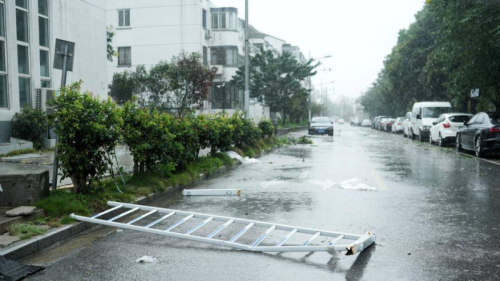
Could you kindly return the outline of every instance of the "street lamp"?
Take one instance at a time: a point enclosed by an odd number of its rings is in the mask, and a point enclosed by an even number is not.
[[[309,122],[311,122],[312,116],[312,87],[311,76],[309,76],[309,88],[310,92],[308,105],[309,109]],[[325,59],[333,57],[330,55],[329,55],[316,59],[318,61],[324,59]],[[309,54],[310,60],[311,58]]]
[[[249,83],[250,79],[249,66],[249,9],[248,0],[245,0],[245,22],[246,20],[245,29],[245,81],[244,102],[246,114],[246,118],[250,118],[249,109],[249,100],[250,96]]]

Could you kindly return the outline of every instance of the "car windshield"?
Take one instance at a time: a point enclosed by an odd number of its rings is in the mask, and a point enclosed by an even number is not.
[[[491,114],[489,115],[491,123],[495,125],[500,125],[500,113],[496,114]]]
[[[327,118],[313,118],[312,121],[312,123],[331,123],[329,119]]]
[[[449,113],[452,109],[449,107],[424,107],[423,110],[422,118],[437,118],[441,115],[445,113]]]
[[[471,116],[464,115],[461,115],[457,116],[451,116],[448,118],[451,122],[458,123],[465,123],[469,121],[471,117]]]

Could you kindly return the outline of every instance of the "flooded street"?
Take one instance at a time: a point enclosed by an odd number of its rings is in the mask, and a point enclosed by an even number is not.
[[[265,254],[245,252],[232,249],[133,231],[112,232],[78,249],[67,250],[61,247],[67,254],[55,260],[45,252],[24,260],[48,266],[43,273],[34,276],[29,280],[236,280],[305,280],[495,280],[500,272],[500,165],[457,153],[451,148],[441,148],[411,141],[401,136],[383,133],[364,128],[336,125],[335,137],[311,136],[314,144],[284,147],[260,158],[261,163],[242,165],[216,178],[201,182],[194,188],[223,189],[242,189],[242,197],[183,197],[181,193],[154,205],[173,209],[242,218],[304,227],[359,234],[369,231],[377,235],[377,243],[358,255],[344,256],[342,252],[333,257],[327,253],[297,253]],[[244,235],[239,242],[251,244],[261,233],[254,230]],[[273,245],[283,237],[283,232],[276,231],[262,243]],[[157,263],[143,264],[136,263],[137,259],[146,255],[157,258]],[[218,225],[214,222],[194,235],[205,236]],[[290,244],[299,244],[307,239],[309,235],[295,235]],[[237,229],[228,228],[219,238],[230,237]],[[195,225],[194,221],[175,230],[181,232]],[[304,131],[291,134],[297,138],[304,135]],[[164,222],[165,226],[179,219]],[[325,242],[319,239],[315,243]]]

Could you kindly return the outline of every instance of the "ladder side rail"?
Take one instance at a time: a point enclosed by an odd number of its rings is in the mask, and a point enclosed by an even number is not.
[[[262,252],[315,252],[328,251],[332,249],[335,251],[346,251],[346,247],[349,245],[335,245],[331,246],[309,246],[305,247],[301,246],[280,246],[282,247],[274,246],[263,246],[253,247],[252,246],[251,251]]]
[[[138,205],[126,203],[122,203],[110,201],[109,200],[108,205],[113,206],[123,205],[128,208],[132,208],[139,207],[145,211],[149,211],[157,209],[159,213],[164,213],[175,212],[179,215],[185,215],[187,216],[193,214],[198,218],[202,219],[206,219],[213,216],[215,221],[225,221],[234,220],[234,223],[245,224],[253,223],[257,226],[262,227],[269,227],[276,226],[276,230],[280,230],[291,231],[295,229],[300,233],[311,234],[316,234],[317,232],[321,232],[323,236],[335,238],[341,236],[339,235],[344,235],[344,238],[350,240],[357,240],[363,236],[361,235],[352,234],[346,233],[334,232],[330,231],[291,226],[288,225],[276,224],[259,221],[244,219],[205,214],[190,212],[161,208],[145,206]]]
[[[125,223],[112,222],[104,220],[95,219],[87,217],[71,214],[70,217],[80,221],[104,225],[117,228],[137,231],[177,238],[200,242],[203,242],[216,245],[229,247],[242,250],[251,251],[251,247],[241,244],[225,241],[196,236],[183,234],[181,233],[169,232],[159,229],[148,228],[139,226],[124,224]]]

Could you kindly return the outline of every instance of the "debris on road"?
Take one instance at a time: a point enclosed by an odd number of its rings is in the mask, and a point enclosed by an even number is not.
[[[233,151],[228,151],[224,153],[232,159],[235,159],[239,161],[243,164],[256,164],[261,163],[261,161],[256,159],[247,157],[243,157],[237,153]]]
[[[359,235],[312,229],[250,220],[197,213],[117,202],[109,201],[108,205],[114,207],[92,217],[79,216],[73,214],[69,216],[77,220],[124,229],[138,231],[211,244],[242,250],[256,252],[334,252],[347,251],[346,256],[358,253],[375,243],[376,236],[369,232]],[[228,240],[212,239],[217,235],[227,227],[234,224],[239,224],[244,226],[238,233]],[[242,236],[251,229],[261,228],[262,234],[250,245],[235,242]],[[299,245],[283,245],[296,233],[312,235],[309,239]],[[219,222],[219,226],[207,236],[197,236],[192,234],[211,222]],[[138,211],[145,211],[149,212],[139,218],[126,223],[117,222],[116,219]],[[178,227],[192,219],[203,220],[189,230],[181,232],[172,232]],[[157,229],[153,227],[175,215],[183,218],[166,228]],[[154,214],[160,214],[160,218],[144,226],[134,225],[141,219]],[[280,241],[268,241],[271,233],[276,230],[287,233]],[[122,214],[108,220],[98,219],[104,214],[114,211],[120,211],[125,210]],[[320,237],[327,237],[329,242],[319,246],[309,245]],[[267,238],[265,246],[258,246]],[[350,241],[344,245],[339,243],[346,240]]]
[[[144,256],[136,260],[137,263],[156,263],[157,261],[157,259],[153,257],[149,256]]]
[[[375,187],[370,186],[364,183],[360,180],[356,178],[352,178],[352,179],[341,182],[337,184],[338,187],[343,189],[350,190],[359,190],[372,191],[376,191],[379,190]]]
[[[241,194],[241,190],[237,189],[184,189],[183,191],[183,195],[186,196],[240,196]]]

